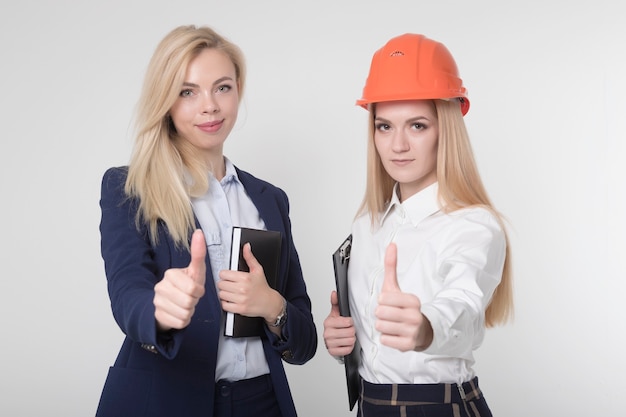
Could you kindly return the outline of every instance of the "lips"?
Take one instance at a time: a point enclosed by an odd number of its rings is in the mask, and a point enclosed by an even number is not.
[[[392,163],[398,166],[404,166],[409,164],[414,160],[408,159],[395,159],[391,160]]]
[[[219,130],[223,124],[224,120],[221,120],[217,121],[212,121],[196,125],[199,129],[205,132],[209,133],[213,133]]]

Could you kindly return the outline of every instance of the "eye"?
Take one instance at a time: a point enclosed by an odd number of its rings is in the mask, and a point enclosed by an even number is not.
[[[190,97],[194,95],[194,94],[193,90],[189,89],[185,89],[181,91],[179,95],[181,97]]]
[[[378,131],[382,131],[382,132],[390,130],[390,126],[388,124],[384,123],[379,123],[375,124],[375,129]]]
[[[232,88],[232,86],[228,84],[224,84],[219,86],[218,86],[216,91],[219,92],[224,93],[230,91]]]
[[[412,129],[419,130],[423,130],[427,128],[427,125],[424,124],[420,122],[416,122],[412,124]]]

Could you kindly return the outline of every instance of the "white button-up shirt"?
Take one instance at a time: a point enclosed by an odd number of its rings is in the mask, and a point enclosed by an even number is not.
[[[463,209],[447,214],[439,210],[437,202],[437,182],[400,203],[395,188],[392,200],[378,222],[373,227],[368,213],[356,219],[352,228],[353,241],[348,275],[351,312],[362,351],[360,374],[366,380],[373,383],[460,383],[473,379],[473,351],[480,346],[485,335],[484,313],[494,291],[500,281],[505,257],[506,239],[497,218],[487,209],[478,207]],[[421,301],[421,310],[433,326],[434,336],[432,344],[423,352],[403,352],[380,344],[380,334],[375,328],[375,311],[384,276],[384,256],[386,248],[392,240],[398,247],[397,270],[398,285],[402,291],[415,294]]]

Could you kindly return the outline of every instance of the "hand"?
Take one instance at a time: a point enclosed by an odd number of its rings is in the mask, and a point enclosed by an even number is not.
[[[429,321],[421,312],[421,303],[418,297],[410,293],[403,293],[398,285],[396,269],[397,263],[397,248],[395,243],[391,243],[387,248],[384,261],[384,279],[375,314],[377,318],[375,328],[381,332],[380,340],[382,344],[402,351],[416,350],[420,351],[425,349],[431,344],[433,337],[433,331]]]
[[[219,274],[220,280],[217,284],[218,294],[224,311],[235,313],[251,317],[262,317],[268,322],[273,322],[280,313],[283,307],[282,296],[268,285],[262,266],[253,255],[250,244],[246,243],[243,247],[243,256],[249,268],[249,272],[230,270],[222,270]]]
[[[337,357],[348,355],[354,348],[356,340],[356,334],[352,317],[344,317],[340,316],[338,304],[338,297],[336,291],[332,291],[330,300],[331,302],[331,310],[324,322],[324,331],[323,335],[326,348],[331,355]]]
[[[198,302],[205,292],[206,268],[206,245],[203,233],[198,229],[192,235],[190,248],[191,258],[190,264],[185,268],[173,268],[166,271],[162,280],[154,286],[155,294],[154,298],[155,316],[159,330],[164,331],[172,329],[181,329],[187,326],[190,322]]]

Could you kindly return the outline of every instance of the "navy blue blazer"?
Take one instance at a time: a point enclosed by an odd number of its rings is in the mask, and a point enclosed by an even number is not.
[[[222,313],[207,255],[205,295],[198,302],[191,322],[186,328],[165,333],[157,332],[154,314],[154,287],[168,268],[185,268],[191,260],[188,251],[176,247],[163,222],[158,226],[158,245],[151,245],[146,227],[141,224],[138,230],[135,220],[137,201],[126,196],[124,186],[127,175],[127,167],[109,168],[103,177],[100,204],[102,212],[100,228],[102,253],[113,315],[125,336],[115,363],[109,370],[96,414],[101,417],[181,416],[190,417],[209,417],[213,411],[216,359]],[[276,395],[283,416],[297,416],[282,361],[302,365],[315,355],[317,344],[317,334],[311,311],[311,304],[303,278],[299,258],[292,239],[288,197],[282,190],[243,171],[237,169],[238,176],[269,230],[281,231],[282,243],[278,289],[287,301],[288,319],[283,329],[284,341],[267,329],[262,341]]]

